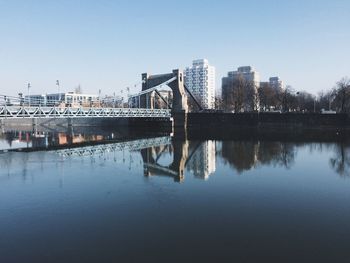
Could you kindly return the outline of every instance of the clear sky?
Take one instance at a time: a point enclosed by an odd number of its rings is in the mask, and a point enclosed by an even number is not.
[[[79,83],[85,93],[97,93],[100,88],[103,94],[119,93],[121,89],[130,86],[132,92],[137,92],[133,85],[140,82],[142,72],[159,73],[166,73],[177,67],[183,68],[191,64],[193,59],[206,58],[216,67],[217,89],[220,89],[221,79],[227,72],[243,65],[251,65],[259,71],[262,80],[266,80],[271,76],[279,76],[296,90],[305,90],[312,93],[332,88],[337,80],[344,76],[350,76],[350,0],[344,0],[287,0],[252,0],[248,1],[202,0],[155,1],[151,0],[103,1],[52,0],[34,1],[0,0],[0,94],[9,94],[14,95],[21,91],[27,93],[26,85],[29,81],[32,85],[31,93],[45,93],[58,91],[55,85],[56,79],[60,80],[62,91],[72,91]]]

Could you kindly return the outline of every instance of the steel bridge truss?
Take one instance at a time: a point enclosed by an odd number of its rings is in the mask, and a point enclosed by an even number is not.
[[[31,107],[9,106],[0,106],[0,119],[5,118],[94,118],[98,117],[109,118],[127,118],[131,117],[138,118],[171,118],[171,111],[168,109],[156,109],[134,108],[85,108],[55,107]]]

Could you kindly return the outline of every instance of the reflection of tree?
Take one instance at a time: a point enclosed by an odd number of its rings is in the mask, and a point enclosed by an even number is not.
[[[258,161],[262,164],[270,164],[276,166],[281,166],[289,169],[293,165],[295,157],[295,150],[294,145],[290,143],[272,142],[260,142],[259,146],[258,157]]]
[[[337,173],[341,176],[350,176],[350,147],[346,145],[343,143],[336,145],[335,150],[335,157],[330,159],[330,164],[331,166],[335,171]]]
[[[259,142],[237,141],[224,141],[222,145],[222,157],[241,174],[244,171],[249,170],[253,167],[259,164],[267,165],[280,166],[284,167],[289,169],[293,165],[295,157],[295,149],[294,144],[289,143],[273,142]]]
[[[225,160],[234,168],[240,173],[246,170],[250,170],[256,162],[257,146],[257,142],[237,141],[224,141],[222,144],[222,156],[224,160]]]

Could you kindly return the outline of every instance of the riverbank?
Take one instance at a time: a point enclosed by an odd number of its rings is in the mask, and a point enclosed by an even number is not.
[[[278,128],[283,127],[320,127],[318,128],[327,127],[350,127],[350,117],[346,114],[331,114],[309,113],[234,113],[189,113],[187,118],[188,122],[188,127],[218,127],[216,128],[244,126],[252,127],[259,127],[263,128],[268,127],[274,127]]]

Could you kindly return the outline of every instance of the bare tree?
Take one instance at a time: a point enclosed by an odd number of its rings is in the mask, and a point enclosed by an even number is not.
[[[318,111],[325,110],[330,110],[332,109],[331,105],[334,98],[334,94],[332,91],[328,91],[326,92],[322,91],[318,93],[317,106]]]
[[[315,96],[305,91],[300,91],[295,94],[296,96],[296,109],[297,111],[306,112],[311,112],[315,111],[316,105],[316,100]]]
[[[244,93],[244,85],[243,78],[241,77],[237,79],[225,78],[223,78],[222,87],[222,96],[224,107],[225,110],[228,111],[241,112],[243,107]]]
[[[334,103],[337,111],[343,113],[349,113],[350,111],[350,82],[349,78],[345,77],[338,81],[336,85],[336,86],[333,90],[334,99]]]
[[[279,98],[278,98],[282,106],[282,110],[283,112],[287,112],[295,110],[297,106],[296,104],[297,104],[295,93],[294,89],[291,86],[287,85],[284,90],[279,94]]]
[[[240,112],[249,112],[257,110],[259,106],[259,98],[257,94],[257,89],[255,83],[247,80],[241,75],[236,78],[232,79],[226,78],[223,79],[222,90],[222,96],[224,109],[229,111],[233,111],[237,113]]]
[[[259,98],[256,84],[254,83],[256,82],[245,80],[247,79],[243,79],[244,87],[244,105],[243,107],[245,112],[248,112],[257,111],[259,107]]]
[[[223,99],[221,97],[217,96],[215,96],[215,109],[222,110],[223,108]]]
[[[258,90],[258,94],[259,98],[260,106],[261,111],[268,111],[272,109],[276,110],[277,109],[278,109],[280,104],[278,98],[279,95],[278,94],[279,91],[272,87],[271,87],[269,83],[262,83]]]

